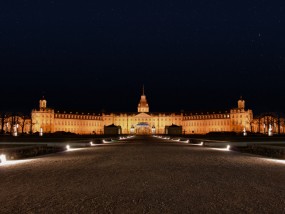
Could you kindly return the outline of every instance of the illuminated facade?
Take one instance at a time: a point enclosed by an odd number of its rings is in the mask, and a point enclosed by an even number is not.
[[[33,123],[34,123],[33,128],[33,132],[40,132],[41,127],[44,133],[51,133],[63,131],[64,132],[70,132],[78,134],[103,134],[103,124],[102,115],[98,114],[79,114],[78,112],[72,113],[74,112],[58,112],[60,111],[55,112],[55,110],[47,107],[47,102],[44,98],[39,101],[39,109],[33,110],[31,116]]]
[[[245,110],[245,101],[241,98],[238,102],[238,107],[230,110],[231,111],[207,113],[184,114],[183,121],[183,132],[186,134],[205,134],[211,132],[231,132],[229,131],[238,132],[242,132],[245,128],[246,132],[251,130],[251,126],[253,119],[253,114],[252,110]]]
[[[166,131],[166,127],[173,125],[181,126],[184,134],[205,134],[211,132],[224,132],[228,131],[241,132],[244,130],[250,131],[253,118],[252,110],[245,110],[245,101],[241,98],[238,102],[238,107],[225,112],[203,113],[154,113],[150,112],[149,107],[144,90],[143,91],[136,113],[117,113],[87,114],[75,112],[59,112],[47,107],[47,102],[44,98],[40,100],[39,109],[33,110],[31,116],[33,123],[33,132],[38,132],[42,129],[44,133],[51,133],[63,131],[79,134],[104,134],[104,127],[112,125],[119,126],[121,127],[122,134],[164,134]]]

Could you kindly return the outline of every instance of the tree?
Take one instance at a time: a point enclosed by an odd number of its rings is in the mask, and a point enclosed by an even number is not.
[[[1,129],[1,133],[2,135],[5,131],[4,128],[6,124],[9,124],[9,118],[11,115],[11,113],[7,112],[0,112],[0,119]],[[8,126],[5,127],[7,127],[6,132],[8,132]]]
[[[24,132],[24,128],[25,130],[26,125],[29,125],[30,121],[29,122],[30,117],[21,113],[18,113],[17,118],[17,124],[21,127],[21,131],[22,135]]]
[[[259,134],[261,132],[260,127],[262,124],[264,127],[264,133],[265,135],[267,129],[268,131],[270,126],[271,125],[275,133],[281,134],[281,127],[284,122],[284,114],[275,112],[268,112],[262,114],[257,117],[258,129]]]

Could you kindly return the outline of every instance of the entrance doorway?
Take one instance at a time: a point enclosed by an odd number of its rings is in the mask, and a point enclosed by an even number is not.
[[[149,124],[144,122],[140,122],[142,123],[139,123],[136,125],[135,132],[137,135],[150,135],[151,133],[151,128]]]

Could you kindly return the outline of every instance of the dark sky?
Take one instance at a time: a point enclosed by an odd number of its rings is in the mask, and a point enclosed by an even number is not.
[[[159,1],[133,1],[57,0],[46,1],[10,0],[0,2],[0,68],[1,91],[0,110],[29,112],[32,108],[37,107],[39,98],[44,94],[48,100],[48,105],[57,109],[93,111],[136,111],[142,86],[144,83],[151,111],[200,111],[225,110],[236,105],[237,100],[241,95],[247,100],[247,107],[252,108],[255,113],[267,111],[278,111],[285,112],[285,40],[285,0],[263,0],[215,1],[211,0]]]

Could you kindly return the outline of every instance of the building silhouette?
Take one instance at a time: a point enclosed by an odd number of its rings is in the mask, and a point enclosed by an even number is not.
[[[38,132],[42,129],[44,133],[65,132],[69,132],[79,134],[104,134],[104,127],[112,125],[121,127],[122,134],[165,134],[168,126],[181,126],[183,134],[205,134],[211,132],[226,132],[235,131],[233,132],[252,131],[253,111],[245,108],[245,102],[241,97],[238,101],[237,108],[229,109],[229,111],[220,112],[188,113],[162,113],[164,112],[157,113],[151,112],[145,95],[144,88],[137,108],[137,112],[127,113],[91,113],[67,112],[59,112],[47,107],[47,100],[43,97],[39,102],[39,108],[32,110],[31,119],[33,122],[33,132]]]

